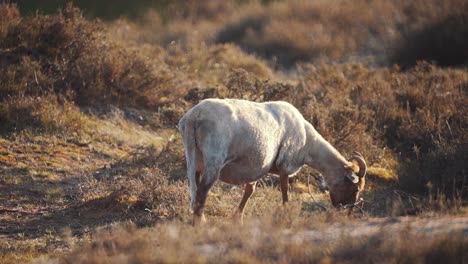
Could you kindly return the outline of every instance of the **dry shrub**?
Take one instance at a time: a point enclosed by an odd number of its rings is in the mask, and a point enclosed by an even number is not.
[[[468,193],[464,172],[467,168],[465,164],[468,120],[465,115],[467,102],[466,91],[466,72],[462,70],[441,69],[423,62],[409,72],[402,72],[398,67],[387,69],[374,70],[360,64],[326,65],[315,66],[308,64],[299,66],[299,80],[297,84],[289,84],[259,79],[254,75],[242,69],[232,70],[225,82],[226,90],[200,90],[194,91],[185,97],[193,104],[207,97],[216,96],[247,99],[255,101],[276,100],[285,100],[294,104],[322,135],[347,156],[354,150],[361,151],[371,166],[371,174],[387,179],[395,180],[400,176],[400,184],[409,191],[428,192],[427,184],[431,185],[433,193],[441,192],[453,198],[460,196],[466,197]]]
[[[235,43],[244,49],[271,59],[285,67],[294,66],[297,62],[342,61],[370,56],[371,60],[378,63],[384,63],[392,56],[394,47],[401,46],[394,60],[390,58],[391,62],[401,63],[410,62],[414,63],[413,59],[442,59],[442,65],[449,65],[465,63],[451,59],[454,53],[465,54],[465,19],[449,18],[454,15],[466,13],[466,4],[463,0],[439,1],[346,1],[339,0],[329,1],[296,1],[279,1],[268,6],[248,5],[229,19],[229,23],[217,33],[215,41],[222,43]],[[442,18],[450,17],[439,25],[431,26]],[[449,50],[443,43],[447,43],[457,50]],[[429,40],[437,41],[441,44],[426,42]],[[406,58],[404,54],[410,54],[411,58]],[[439,56],[446,56],[445,60]]]
[[[214,36],[215,32],[223,25],[225,20],[232,15],[238,12],[239,7],[244,1],[203,0],[194,0],[186,1],[177,0],[173,1],[162,1],[155,3],[146,3],[149,5],[155,7],[155,9],[148,8],[145,14],[143,11],[137,19],[119,19],[116,24],[115,22],[110,23],[111,31],[116,32],[121,35],[124,34],[140,42],[157,44],[166,47],[169,45],[177,45],[185,49],[204,43],[209,43]],[[120,27],[125,24],[125,28]]]
[[[146,220],[152,222],[163,219],[171,219],[180,218],[188,212],[188,190],[185,182],[176,180],[169,182],[170,174],[170,170],[167,166],[167,157],[160,158],[160,156],[165,156],[166,152],[157,153],[155,149],[150,148],[142,148],[128,157],[118,160],[111,165],[96,171],[91,175],[83,180],[80,185],[80,201],[88,203],[93,200],[105,197],[109,197],[109,203],[119,205],[128,212],[138,213],[141,215],[140,224],[147,224]],[[161,166],[164,170],[160,169]]]
[[[191,87],[204,89],[214,87],[220,88],[220,84],[224,84],[226,79],[228,79],[230,74],[233,70],[240,69],[248,70],[253,75],[257,78],[264,80],[265,79],[273,78],[273,74],[271,70],[267,65],[265,61],[258,59],[252,55],[247,54],[234,45],[215,45],[207,46],[204,44],[198,46],[193,45],[188,51],[177,47],[169,47],[168,49],[172,54],[167,63],[174,67],[181,67],[178,65],[182,65],[183,69],[192,80]]]
[[[203,59],[209,63],[221,59],[220,65],[224,62],[233,67],[245,65],[245,60],[249,64],[263,64],[263,62],[252,56],[240,51],[238,47],[233,45],[213,45],[212,40],[219,29],[227,18],[242,11],[232,8],[239,5],[230,1],[208,0],[210,1],[174,1],[162,5],[158,11],[150,10],[143,15],[141,19],[134,21],[127,19],[120,19],[107,25],[111,38],[127,42],[130,40],[140,44],[144,44],[159,45],[163,47],[172,55],[168,60],[175,61],[179,65],[184,60],[188,60],[186,65],[204,73],[199,60]],[[260,67],[254,65],[255,71],[259,70],[263,73],[271,71],[264,66],[260,65]],[[218,72],[224,70],[224,64],[219,67],[210,67],[212,72]]]
[[[5,50],[1,55],[3,73],[0,77],[2,81],[0,88],[2,92],[1,99],[16,96],[25,96],[52,93],[65,95],[71,100],[81,105],[94,105],[104,104],[126,105],[150,108],[168,100],[169,94],[176,95],[175,91],[181,90],[185,83],[183,73],[169,67],[164,61],[164,51],[157,47],[142,47],[128,48],[119,42],[110,40],[107,36],[103,26],[97,22],[86,21],[79,10],[69,5],[57,15],[45,16],[25,17],[18,23],[8,27],[6,34],[2,41],[1,48]]]
[[[219,45],[209,46],[205,44],[193,43],[186,49],[176,46],[169,46],[166,51],[157,45],[139,42],[137,38],[127,38],[130,31],[124,31],[119,35],[113,35],[112,26],[108,27],[99,22],[85,20],[78,9],[70,5],[57,14],[48,16],[40,15],[27,17],[2,23],[5,29],[0,46],[0,65],[2,70],[0,76],[0,99],[4,104],[1,120],[11,119],[7,106],[24,102],[25,106],[17,105],[13,107],[25,109],[31,106],[26,102],[40,98],[58,97],[56,101],[68,101],[96,112],[101,112],[112,105],[124,108],[132,107],[137,109],[158,110],[157,127],[174,127],[183,112],[189,107],[185,104],[175,102],[191,89],[204,89],[217,86],[225,80],[233,68],[243,68],[263,79],[272,77],[272,72],[264,62],[241,51],[238,47],[231,45]],[[2,5],[3,13],[19,15],[15,5]],[[125,24],[118,24],[125,29]]]
[[[223,45],[214,45],[209,51],[209,55],[211,59],[216,61],[214,67],[221,67],[227,69],[236,69],[240,68],[254,75],[259,78],[264,79],[268,79],[273,77],[273,74],[271,70],[264,61],[252,55],[246,54],[238,47],[234,45],[225,44]]]
[[[210,45],[204,42],[203,34],[192,28],[200,26],[186,25],[179,21],[176,25],[184,29],[191,28],[189,35],[184,36],[182,40],[177,37],[168,37],[167,42],[158,38],[164,38],[174,30],[170,25],[155,31],[152,27],[146,28],[145,25],[141,26],[135,24],[127,21],[118,21],[117,24],[112,24],[110,27],[111,38],[129,45],[137,47],[146,47],[158,44],[162,45],[167,53],[163,58],[171,69],[176,69],[185,73],[190,81],[186,86],[192,88],[199,88],[213,87],[224,81],[231,69],[242,68],[262,79],[274,78],[274,75],[267,62],[245,52],[235,45],[226,44]],[[155,39],[150,39],[154,36]]]
[[[0,7],[0,39],[3,39],[9,27],[19,22],[20,18],[20,14],[16,4],[13,4],[7,3],[5,4],[1,4]]]
[[[153,218],[162,219],[173,219],[177,218],[181,219],[188,211],[188,202],[189,200],[187,186],[186,182],[176,182],[168,183],[168,176],[164,174],[160,171],[152,172],[149,170],[143,170],[137,179],[132,180],[130,185],[126,185],[129,192],[134,192],[137,198],[144,206],[150,210]]]
[[[320,133],[338,147],[348,153],[353,150],[349,147],[356,148],[364,153],[370,163],[381,161],[385,154],[384,147],[388,146],[399,155],[403,166],[400,173],[403,186],[413,190],[418,189],[426,189],[425,184],[431,183],[434,191],[441,191],[451,196],[460,195],[464,197],[468,194],[465,179],[466,164],[463,162],[467,154],[468,132],[468,120],[465,114],[467,110],[466,81],[466,72],[462,70],[444,70],[429,64],[421,64],[409,72],[401,72],[398,68],[374,70],[358,65],[343,65],[317,67],[308,65],[302,67],[302,84],[296,88],[298,93],[296,98],[302,98],[297,104],[306,118],[310,120]],[[288,101],[295,101],[292,97]],[[390,167],[392,162],[388,162]]]
[[[372,42],[373,38],[381,41],[387,37],[387,28],[393,19],[393,15],[389,12],[381,12],[390,6],[379,1],[374,1],[370,6],[368,1],[315,1],[311,2],[305,1],[288,1],[275,3],[268,7],[253,9],[257,12],[251,11],[239,18],[234,18],[232,22],[218,33],[216,41],[221,43],[230,42],[236,43],[243,48],[247,50],[277,61],[280,65],[288,67],[293,66],[296,62],[313,61],[324,59],[332,60],[343,59],[357,53],[369,54],[373,51],[380,50],[378,44]]]
[[[234,98],[260,102],[265,101],[272,101],[284,99],[288,93],[294,89],[294,85],[286,83],[260,79],[255,75],[241,68],[239,68],[231,71],[228,77],[226,78],[225,83],[226,90],[223,95],[227,98]]]
[[[175,46],[186,51],[198,48],[201,44],[222,43],[235,43],[248,52],[252,52],[272,60],[274,66],[291,67],[300,62],[367,60],[380,64],[395,63],[410,65],[421,59],[438,61],[442,65],[459,65],[466,62],[460,58],[465,58],[465,14],[468,7],[464,0],[432,1],[388,1],[382,0],[370,1],[360,0],[351,2],[342,0],[324,1],[303,1],[299,0],[277,1],[267,5],[249,1],[222,1],[218,0],[196,1],[177,1],[137,4],[135,10],[142,10],[141,6],[148,5],[157,9],[147,8],[148,12],[132,22],[128,19],[122,19],[109,25],[111,33],[141,43],[157,44],[167,48]],[[128,5],[128,3],[119,3],[119,5]],[[13,5],[6,9],[15,9]],[[462,54],[460,57],[453,54]]]
[[[228,1],[212,0],[208,1],[176,1],[161,7],[158,15],[154,10],[147,13],[135,29],[130,35],[137,35],[137,40],[149,43],[156,43],[165,47],[175,45],[186,50],[196,47],[201,43],[235,43],[245,50],[270,59],[273,65],[283,67],[290,67],[299,62],[366,60],[379,64],[395,63],[412,66],[419,60],[437,61],[442,65],[460,65],[466,62],[465,42],[466,14],[468,7],[464,0],[434,1],[405,1],[401,0],[389,2],[384,0],[370,1],[361,0],[352,2],[340,0],[326,1],[302,1],[298,0],[276,1],[268,5],[247,1],[232,2]]]
[[[231,13],[236,5],[235,1],[211,0],[177,0],[175,1],[170,1],[167,5],[160,9],[159,13],[160,12],[165,20],[189,20],[193,22],[201,19],[218,21],[223,19],[223,18]]]
[[[93,129],[96,123],[91,118],[83,114],[77,106],[72,103],[65,100],[59,100],[56,96],[50,95],[48,96],[31,98],[31,97],[16,98],[3,103],[0,108],[0,131],[9,133],[14,132],[20,132],[26,130],[27,132],[44,133],[51,135],[62,135],[66,136],[87,135],[93,134]]]

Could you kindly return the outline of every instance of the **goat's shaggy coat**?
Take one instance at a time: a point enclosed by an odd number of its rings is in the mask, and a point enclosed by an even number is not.
[[[217,179],[232,184],[248,184],[253,183],[268,173],[273,173],[282,176],[291,176],[298,172],[303,165],[307,164],[325,173],[325,182],[332,188],[341,186],[348,178],[355,182],[359,181],[358,177],[353,173],[352,164],[342,156],[307,122],[296,108],[287,102],[273,102],[259,103],[242,100],[230,99],[207,99],[202,101],[187,112],[180,121],[178,126],[183,139],[187,164],[187,173],[190,185],[191,204],[192,209],[196,211],[197,202],[203,207],[206,198],[205,194]],[[338,202],[347,202],[356,198],[356,190],[342,198]],[[198,202],[197,196],[202,197]]]

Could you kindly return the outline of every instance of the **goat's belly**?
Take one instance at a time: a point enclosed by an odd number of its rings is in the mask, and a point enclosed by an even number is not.
[[[220,180],[227,183],[235,185],[240,185],[257,181],[261,178],[266,175],[269,170],[268,168],[256,168],[242,167],[235,163],[231,163],[224,166],[220,173]]]

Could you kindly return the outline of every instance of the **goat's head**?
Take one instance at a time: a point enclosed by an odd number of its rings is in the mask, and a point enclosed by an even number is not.
[[[329,187],[330,195],[332,203],[335,207],[339,206],[343,206],[356,203],[358,200],[360,192],[364,189],[365,183],[365,176],[367,168],[366,163],[363,157],[359,152],[355,151],[352,157],[349,162],[344,168],[342,176],[338,177],[336,181]],[[355,160],[357,164],[353,162]]]

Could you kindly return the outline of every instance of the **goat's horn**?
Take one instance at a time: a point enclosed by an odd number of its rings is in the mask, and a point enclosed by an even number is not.
[[[358,174],[357,174],[359,178],[365,177],[367,169],[367,166],[363,156],[362,155],[362,154],[354,150],[352,158],[349,160],[356,160],[358,164],[360,169]]]

